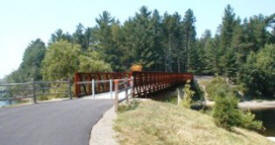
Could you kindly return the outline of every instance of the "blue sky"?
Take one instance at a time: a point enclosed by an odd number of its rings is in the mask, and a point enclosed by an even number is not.
[[[111,15],[123,22],[130,17],[134,16],[141,6],[145,5],[151,10],[158,9],[162,15],[166,10],[169,13],[173,13],[176,11],[183,15],[185,11],[189,8],[193,10],[197,20],[196,25],[198,36],[201,36],[205,29],[210,29],[213,35],[216,31],[216,29],[221,22],[224,9],[227,4],[231,4],[234,9],[235,13],[243,19],[244,18],[261,13],[265,15],[269,15],[275,12],[275,4],[274,0],[193,0],[112,0],[114,1],[108,0],[0,0],[0,65],[0,78],[1,78],[18,68],[22,60],[23,54],[30,41],[40,37],[46,44],[51,34],[59,28],[63,29],[64,31],[73,32],[77,24],[81,23],[85,26],[95,26],[95,18],[104,10],[110,11]]]

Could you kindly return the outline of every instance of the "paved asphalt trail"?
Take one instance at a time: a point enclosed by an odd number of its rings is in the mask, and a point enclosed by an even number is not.
[[[52,102],[33,105],[24,106],[12,108],[0,108],[0,145],[88,145],[89,143],[90,132],[93,126],[100,118],[106,110],[112,106],[112,100],[102,100],[80,99],[75,99],[77,100],[72,100],[56,102]]]

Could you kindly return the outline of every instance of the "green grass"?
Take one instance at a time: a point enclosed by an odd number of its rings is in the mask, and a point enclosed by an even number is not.
[[[114,124],[114,128],[118,134],[117,137],[119,141],[120,145],[275,145],[269,141],[263,136],[255,132],[233,127],[233,131],[228,131],[222,128],[217,127],[214,122],[212,117],[202,113],[174,105],[170,103],[165,103],[148,100],[149,101],[143,101],[139,103],[132,103],[133,107],[128,107],[128,109],[123,109],[118,113],[118,117]]]

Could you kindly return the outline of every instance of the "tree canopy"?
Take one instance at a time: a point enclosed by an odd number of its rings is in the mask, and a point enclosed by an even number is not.
[[[23,60],[18,69],[10,74],[7,78],[8,81],[11,82],[22,82],[34,80],[40,80],[42,79],[41,70],[41,65],[42,61],[44,58],[46,50],[46,47],[43,41],[39,39],[35,39],[37,40],[32,41],[26,49],[23,56]]]
[[[235,13],[232,7],[228,4],[225,8],[221,23],[216,34],[212,34],[210,30],[206,30],[204,34],[200,37],[197,36],[195,24],[196,20],[195,13],[190,8],[183,14],[176,12],[170,14],[166,12],[162,15],[156,10],[151,10],[145,6],[141,7],[134,16],[122,23],[108,12],[103,11],[96,20],[96,25],[92,27],[83,26],[80,22],[76,27],[76,31],[71,34],[60,29],[52,34],[47,46],[39,39],[32,41],[26,50],[24,56],[23,61],[19,68],[7,77],[10,81],[19,82],[31,80],[41,80],[42,78],[51,80],[72,78],[74,73],[78,71],[86,72],[103,71],[128,71],[133,64],[139,64],[143,65],[145,71],[180,72],[191,72],[195,74],[205,74],[212,75],[216,74],[228,77],[232,82],[246,86],[247,92],[258,96],[265,95],[274,95],[274,57],[275,29],[275,13],[269,16],[265,16],[261,14],[242,19]]]
[[[79,60],[78,58],[81,52],[80,49],[80,45],[76,44],[74,45],[64,40],[60,40],[56,42],[51,44],[48,49],[46,53],[45,58],[43,61],[42,71],[43,77],[46,80],[64,80],[70,78],[72,78],[74,73],[78,70]]]

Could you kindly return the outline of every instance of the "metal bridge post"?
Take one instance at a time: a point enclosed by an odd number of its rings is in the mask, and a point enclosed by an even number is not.
[[[111,100],[113,97],[113,81],[114,80],[110,79],[110,92]]]
[[[92,95],[95,100],[95,80],[93,78],[92,83]]]
[[[131,95],[132,98],[134,98],[134,78],[135,77],[131,76],[130,81]]]
[[[126,102],[129,103],[128,90],[128,78],[125,78],[124,86],[126,90],[125,91]]]
[[[114,80],[115,90],[115,94],[114,105],[114,109],[116,113],[118,110],[118,102],[119,98],[118,100],[119,96],[118,85],[118,80],[116,80],[118,79]]]
[[[74,80],[75,88],[75,92],[74,92],[76,97],[80,97],[81,92],[80,91],[80,85],[78,83],[80,80],[80,74],[79,73],[75,73]]]

